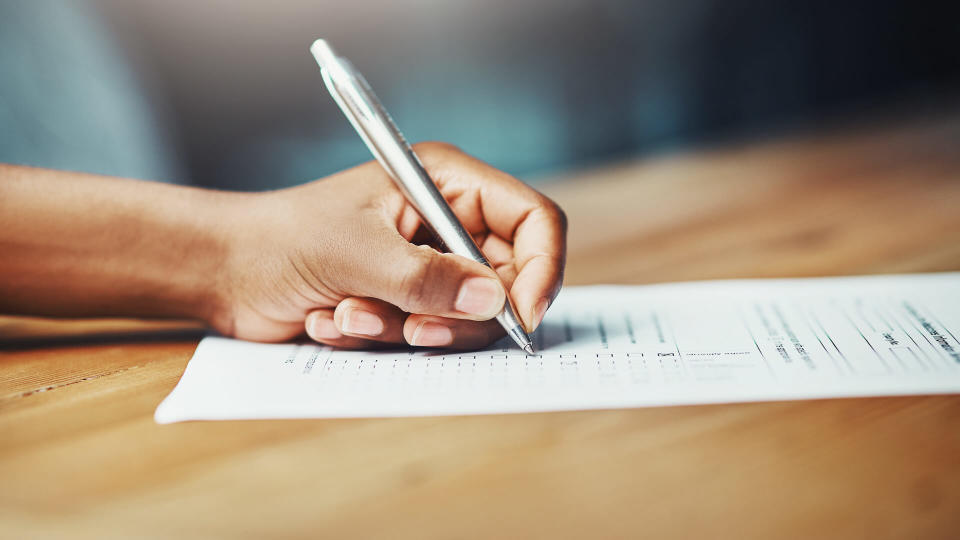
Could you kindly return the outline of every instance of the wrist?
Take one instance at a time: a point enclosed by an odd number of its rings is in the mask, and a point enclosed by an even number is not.
[[[234,335],[236,314],[243,266],[249,263],[245,254],[250,245],[248,223],[258,221],[254,216],[256,195],[246,193],[206,191],[202,222],[198,227],[198,234],[203,238],[195,252],[195,257],[201,259],[193,270],[195,281],[188,302],[192,317],[200,319],[223,335]]]

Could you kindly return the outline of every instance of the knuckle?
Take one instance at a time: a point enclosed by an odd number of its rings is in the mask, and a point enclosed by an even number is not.
[[[564,233],[566,233],[568,228],[568,218],[564,210],[554,201],[544,195],[542,202],[545,211],[549,217],[560,225]]]
[[[458,147],[449,143],[436,141],[420,142],[412,146],[414,150],[421,159],[424,165],[431,174],[435,182],[439,182],[445,168],[449,167],[451,163],[456,163],[457,159],[462,157],[463,153]]]
[[[430,155],[435,155],[455,153],[459,153],[462,151],[455,145],[450,143],[439,141],[427,141],[425,142],[420,142],[413,145],[414,150],[419,154]]]

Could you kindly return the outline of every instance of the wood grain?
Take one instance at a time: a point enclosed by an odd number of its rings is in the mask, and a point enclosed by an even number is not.
[[[245,538],[526,538],[530,537],[955,538],[960,534],[960,396],[833,400],[451,418],[222,422],[154,425],[151,412],[177,381],[197,342],[196,326],[118,321],[60,322],[0,318],[0,537]],[[800,276],[960,269],[960,115],[950,114],[886,127],[872,126],[757,145],[714,149],[587,171],[547,185],[546,191],[566,209],[570,220],[568,283],[633,283],[729,277]]]

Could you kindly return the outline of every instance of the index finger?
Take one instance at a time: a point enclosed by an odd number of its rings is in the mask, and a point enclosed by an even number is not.
[[[512,247],[516,278],[510,290],[510,295],[527,331],[533,331],[539,324],[549,306],[560,290],[565,262],[567,221],[563,212],[554,202],[515,178],[453,148],[445,145],[427,145],[416,150],[423,155],[425,165],[458,216],[470,232],[475,234],[488,231]]]

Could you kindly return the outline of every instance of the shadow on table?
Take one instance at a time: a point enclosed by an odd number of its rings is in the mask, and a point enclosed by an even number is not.
[[[211,331],[197,323],[190,322],[105,320],[75,321],[60,321],[40,319],[2,317],[0,321],[0,351],[35,349],[74,346],[93,346],[115,344],[174,342],[187,341],[197,341]]]

